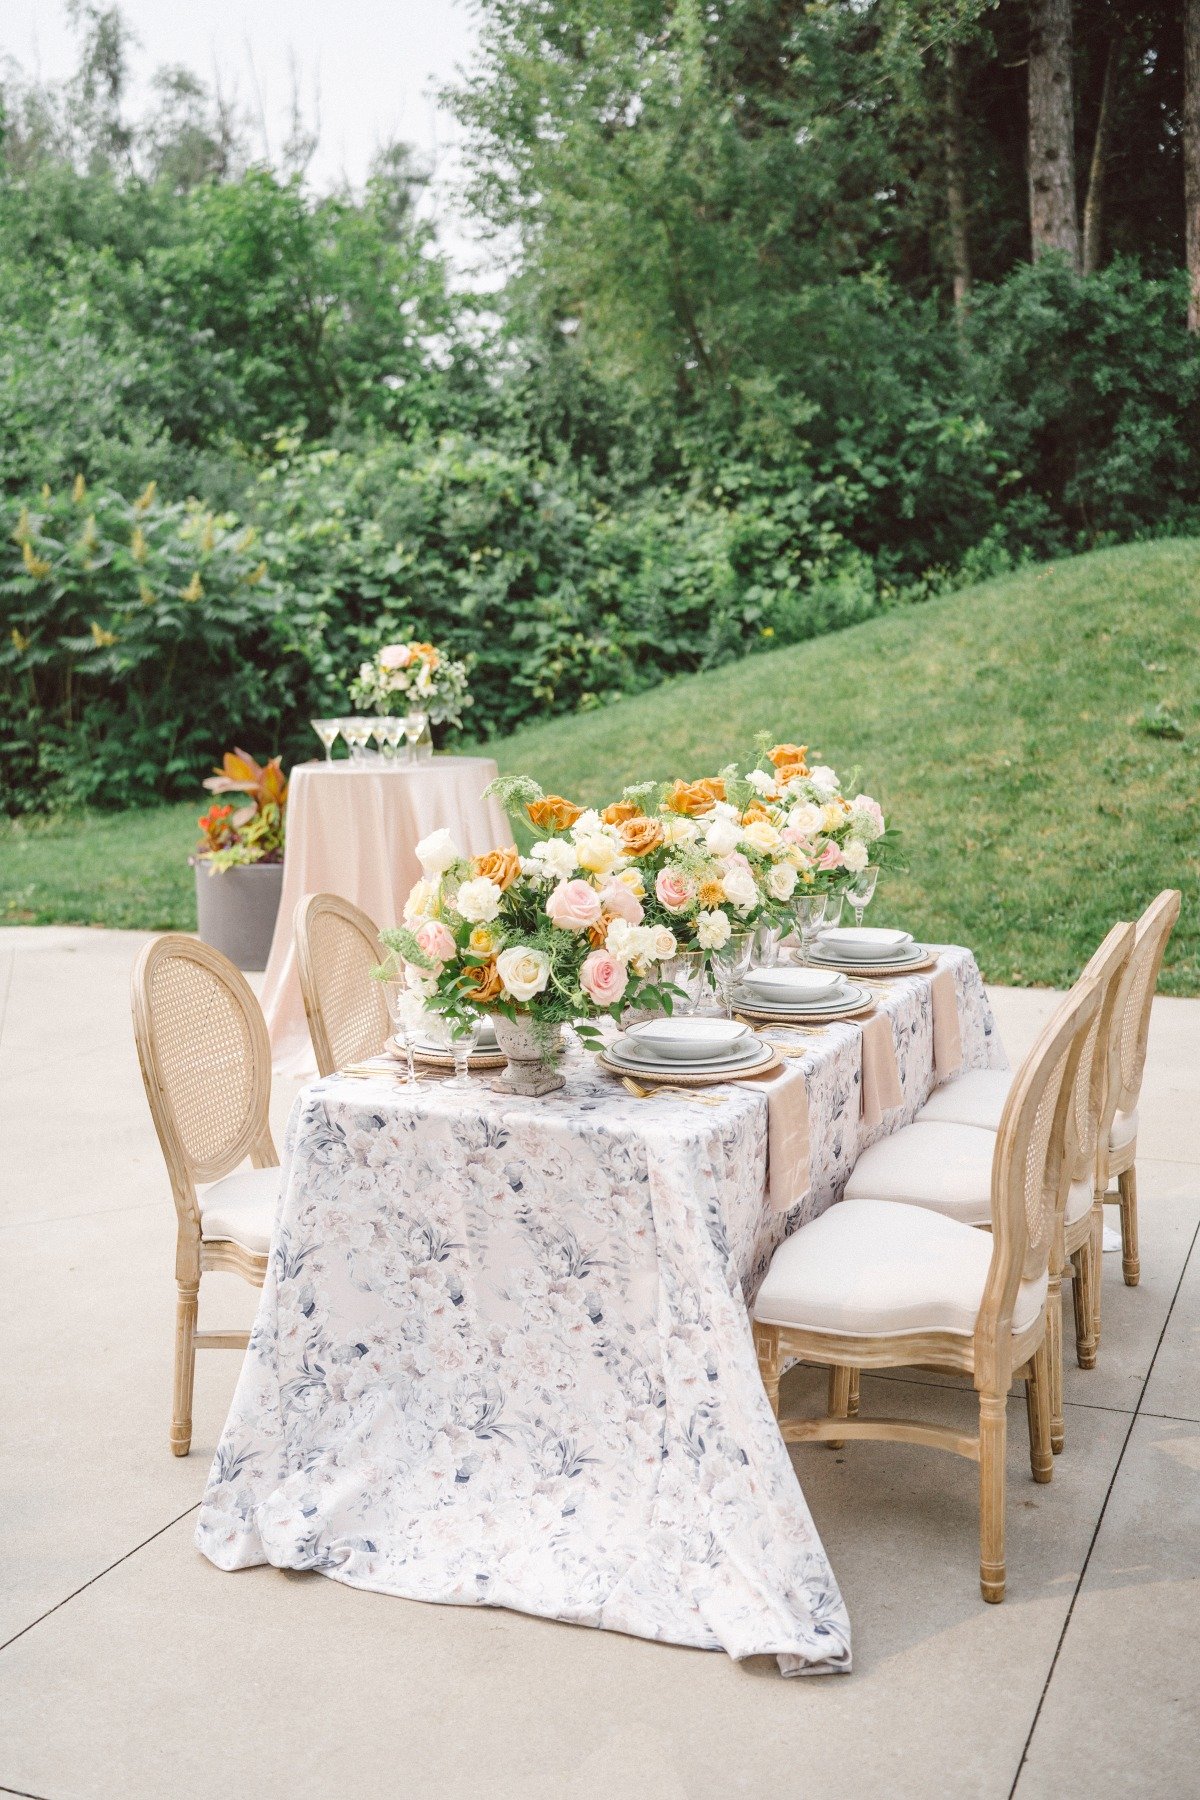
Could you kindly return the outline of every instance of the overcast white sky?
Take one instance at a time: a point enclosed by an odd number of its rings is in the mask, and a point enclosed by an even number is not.
[[[434,94],[471,56],[475,22],[467,0],[120,0],[121,9],[141,45],[132,61],[142,82],[162,64],[185,64],[210,81],[215,66],[227,88],[235,85],[243,105],[256,114],[259,93],[273,149],[284,137],[292,87],[290,57],[294,57],[306,110],[311,113],[318,92],[322,143],[309,173],[316,186],[331,186],[343,173],[356,183],[362,179],[374,149],[397,136],[411,142],[435,167],[434,203],[446,249],[463,270],[485,257],[461,222],[452,218],[452,191],[458,174],[456,121],[437,106]],[[50,79],[68,75],[74,64],[73,40],[62,0],[1,0],[0,52]]]

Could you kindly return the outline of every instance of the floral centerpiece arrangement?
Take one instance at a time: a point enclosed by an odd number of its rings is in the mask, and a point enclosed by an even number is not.
[[[756,793],[756,807],[792,848],[802,886],[818,891],[835,892],[850,890],[866,870],[894,859],[895,833],[889,835],[883,811],[876,799],[860,791],[847,798],[837,773],[826,764],[809,767],[805,745],[779,744],[767,749],[765,739],[758,766],[746,776]]]
[[[432,723],[462,724],[462,711],[473,703],[468,690],[468,668],[465,662],[448,658],[432,644],[415,641],[385,644],[372,659],[361,664],[357,677],[349,684],[352,703],[374,714],[424,713]]]
[[[224,754],[222,766],[202,784],[213,794],[238,793],[246,796],[240,806],[214,801],[197,822],[202,835],[193,858],[213,875],[234,867],[263,863],[280,863],[283,858],[288,784],[278,755],[262,766],[243,749]]]

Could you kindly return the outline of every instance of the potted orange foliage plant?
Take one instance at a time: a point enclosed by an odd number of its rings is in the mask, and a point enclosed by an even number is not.
[[[222,765],[203,785],[215,795],[242,794],[241,805],[215,800],[198,822],[202,836],[192,859],[195,871],[199,936],[227,956],[241,969],[255,971],[266,968],[282,887],[287,781],[278,755],[262,765],[242,749],[224,754]]]

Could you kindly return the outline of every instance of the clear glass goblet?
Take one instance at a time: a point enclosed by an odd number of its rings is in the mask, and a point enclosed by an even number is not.
[[[408,746],[408,761],[417,761],[417,747],[428,723],[428,714],[420,711],[413,711],[403,716],[403,727]]]
[[[416,1043],[425,1021],[425,1003],[422,995],[414,990],[402,979],[393,979],[384,983],[385,998],[395,1037],[405,1051],[407,1066],[406,1081],[415,1085],[420,1079],[416,1071],[414,1053]]]
[[[332,748],[341,731],[342,721],[335,719],[314,719],[309,721],[325,750],[325,759],[327,763],[332,761]]]
[[[793,902],[794,913],[801,939],[802,959],[807,961],[816,942],[819,933],[825,921],[828,896],[822,893],[806,893],[795,898]]]
[[[389,759],[394,763],[397,759],[397,753],[404,736],[404,729],[403,722],[399,717],[389,716],[383,721],[385,742],[388,748]]]
[[[366,750],[371,734],[372,721],[368,718],[356,717],[350,723],[350,730],[345,733],[351,746],[353,760],[360,766],[366,763]]]
[[[680,1010],[686,1016],[695,1014],[708,985],[704,953],[700,951],[681,952],[662,965],[662,979],[667,983],[681,989],[686,997],[686,1003]]]
[[[733,931],[725,944],[712,952],[712,966],[718,993],[727,1019],[733,1018],[734,990],[749,966],[754,944],[754,932],[750,930]]]
[[[370,721],[370,736],[375,740],[378,755],[382,761],[384,753],[384,747],[386,740],[386,726],[387,722],[383,717],[377,716]]]
[[[854,909],[857,927],[862,928],[864,911],[874,896],[879,872],[878,867],[868,867],[856,875],[848,890],[848,897]]]
[[[841,921],[845,896],[842,889],[827,893],[825,897],[825,906],[821,929],[825,931],[837,928]]]
[[[454,1075],[445,1085],[449,1088],[464,1089],[470,1086],[469,1060],[477,1046],[482,1026],[482,1019],[475,1014],[467,1024],[451,1020],[442,1015],[432,1015],[430,1022],[430,1038],[439,1048],[448,1049],[453,1059]]]
[[[785,933],[785,928],[775,921],[764,917],[757,925],[754,936],[753,963],[755,967],[768,968],[774,967],[779,959],[781,943]]]

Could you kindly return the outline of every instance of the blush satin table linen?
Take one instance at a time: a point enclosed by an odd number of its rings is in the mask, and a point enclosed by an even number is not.
[[[271,1042],[273,1068],[278,1075],[302,1080],[317,1074],[296,969],[293,922],[297,902],[308,893],[331,893],[354,903],[381,928],[400,922],[405,899],[422,872],[415,854],[417,842],[439,827],[447,827],[465,854],[475,856],[512,843],[511,827],[498,801],[481,797],[498,770],[490,758],[446,756],[413,765],[375,766],[343,762],[302,764],[291,772],[281,902],[260,996]]]
[[[680,1096],[638,1101],[581,1049],[568,1053],[566,1088],[537,1100],[518,1098],[478,1077],[467,1091],[331,1076],[298,1095],[285,1139],[280,1206],[257,1321],[198,1519],[197,1546],[223,1570],[262,1564],[319,1571],[350,1585],[427,1601],[493,1605],[741,1656],[775,1654],[784,1674],[848,1670],[851,1643],[846,1610],[761,1384],[746,1309],[781,1238],[835,1201],[866,1144],[912,1119],[934,1084],[934,1021],[929,975],[893,981],[879,1003],[891,1031],[902,1104],[874,1129],[862,1118],[862,1032],[851,1022],[833,1026],[774,1080],[725,1085],[715,1107]],[[965,1069],[1004,1066],[980,974],[968,951],[946,948]],[[808,1120],[809,1165],[799,1201],[784,1211],[767,1155],[792,1086]]]

